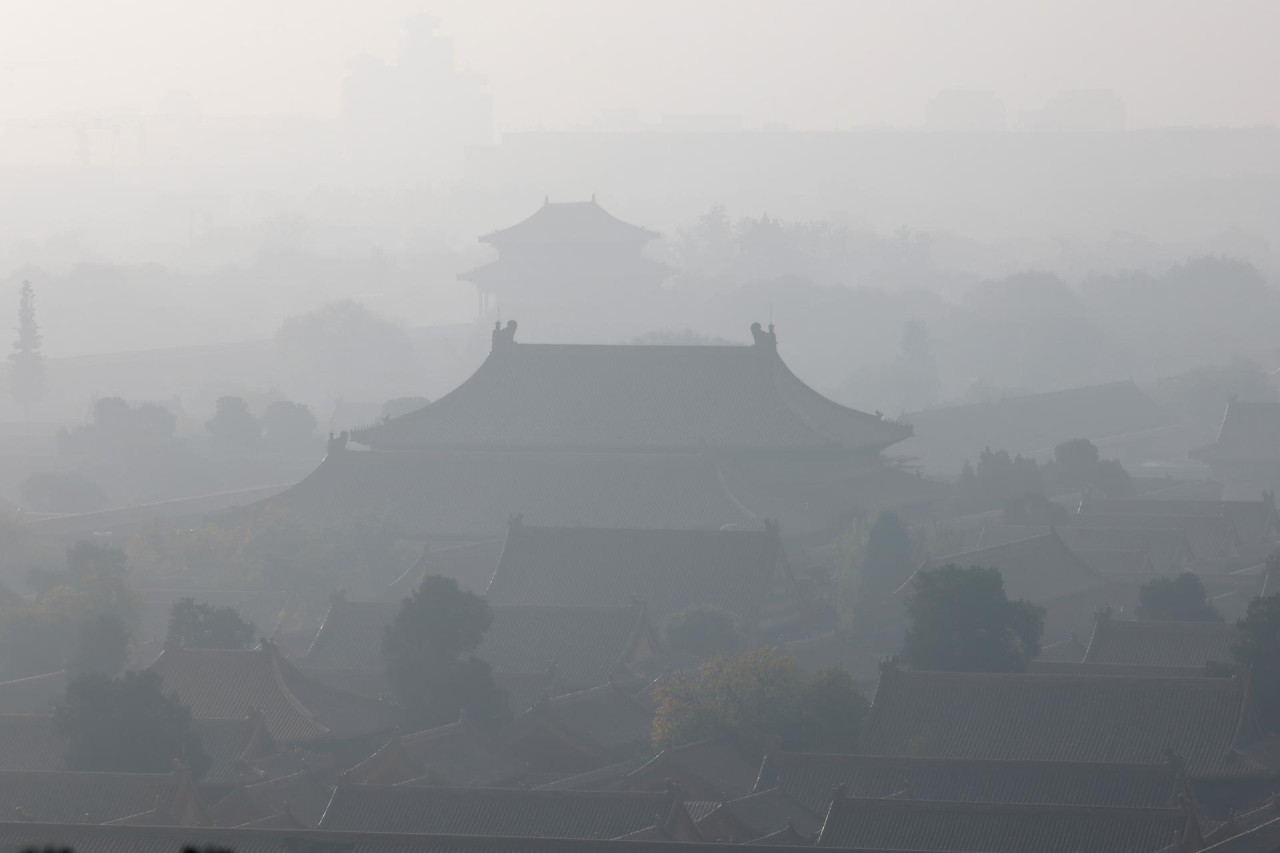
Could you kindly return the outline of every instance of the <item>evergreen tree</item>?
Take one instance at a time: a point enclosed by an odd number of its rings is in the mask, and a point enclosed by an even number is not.
[[[40,399],[43,393],[44,365],[41,350],[41,337],[36,320],[33,288],[29,281],[24,281],[20,291],[17,334],[9,359],[12,363],[11,380],[11,389],[15,400],[26,409]]]
[[[1184,573],[1174,577],[1156,578],[1142,585],[1139,591],[1138,620],[1145,621],[1208,622],[1222,622],[1223,618],[1212,602],[1208,600],[1208,594],[1200,578],[1195,573]]]
[[[1043,629],[1044,609],[1026,601],[1009,601],[999,569],[974,566],[965,569],[949,563],[939,569],[917,572],[905,604],[910,623],[905,642],[905,660],[912,668],[937,671],[1014,672],[1024,670],[1026,661],[1038,657]]]
[[[198,603],[189,596],[178,600],[171,606],[168,633],[168,637],[178,641],[186,648],[227,649],[244,649],[250,647],[257,629],[254,623],[245,621],[232,606],[214,606],[204,603]]]
[[[879,514],[872,525],[862,555],[855,607],[856,621],[861,624],[875,621],[875,613],[886,598],[909,578],[915,566],[908,528],[896,513],[887,511]]]

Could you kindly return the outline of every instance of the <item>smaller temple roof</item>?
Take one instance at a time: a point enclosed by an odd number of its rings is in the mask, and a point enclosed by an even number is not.
[[[339,785],[318,828],[351,832],[379,832],[606,839],[617,838],[655,825],[666,826],[673,811],[680,808],[680,800],[675,793],[586,792],[485,788],[443,788],[404,786]]]
[[[1045,805],[955,803],[902,799],[836,798],[828,812],[816,846],[831,848],[952,851],[959,853],[1076,853],[1086,850],[1096,853],[1131,853],[1139,850],[1156,851],[1179,842],[1191,821],[1183,810],[1177,808],[1143,809]]]
[[[1243,678],[957,673],[903,671],[892,663],[885,666],[859,742],[866,754],[1019,761],[1028,760],[1159,764],[1167,760],[1170,749],[1185,760],[1188,774],[1195,778],[1254,777],[1273,774],[1272,768],[1249,756],[1249,749],[1265,739]]]
[[[1131,498],[1111,499],[1087,497],[1081,502],[1079,510],[1080,515],[1164,517],[1191,517],[1226,518],[1234,527],[1244,547],[1255,547],[1261,543],[1272,543],[1280,529],[1280,519],[1273,496],[1269,493],[1256,500],[1172,500]]]
[[[1208,463],[1222,462],[1226,463],[1268,461],[1280,460],[1280,402],[1246,402],[1233,398],[1228,403],[1219,433],[1214,443],[1192,452],[1193,456]]]
[[[604,683],[610,675],[638,655],[653,654],[658,646],[657,636],[649,622],[643,601],[624,606],[493,605],[493,622],[475,653],[500,673],[541,673],[553,666],[566,685],[575,688],[591,687]],[[337,595],[306,657],[300,663],[305,669],[382,669],[381,643],[386,627],[393,621],[400,608],[399,602],[351,602]]]
[[[652,619],[661,626],[675,613],[696,605],[718,606],[740,618],[744,630],[752,631],[768,596],[779,582],[795,585],[786,564],[777,527],[769,526],[762,530],[635,530],[579,527],[535,527],[516,521],[511,525],[502,557],[486,595],[493,605],[536,605],[619,606],[637,599],[645,601]]]
[[[978,566],[1000,569],[1006,592],[1011,600],[1024,599],[1039,604],[1105,586],[1105,581],[1078,557],[1054,531],[1043,535],[976,550],[932,558],[921,565],[921,570],[935,569],[953,563],[963,568]],[[902,587],[909,590],[910,580]]]
[[[150,667],[162,676],[165,692],[175,692],[183,703],[190,706],[195,719],[237,720],[254,710],[261,713],[271,738],[281,741],[301,741],[363,735],[391,729],[394,724],[394,709],[387,705],[330,688],[304,675],[283,659],[273,643],[267,641],[255,650],[187,649],[170,642]]]
[[[1098,617],[1093,635],[1084,659],[1085,663],[1204,668],[1210,663],[1229,664],[1232,660],[1231,648],[1239,639],[1238,629],[1232,624],[1204,622],[1187,623],[1150,621],[1123,621],[1103,614]]]
[[[1011,761],[900,756],[823,754],[782,752],[768,755],[760,771],[760,787],[781,786],[791,797],[815,810],[825,809],[836,786],[842,786],[847,796],[867,798],[891,797],[941,801],[1139,807],[1171,807],[1175,802],[1180,779],[1171,764],[1124,764],[1059,761]]]
[[[539,209],[517,224],[485,234],[478,239],[499,248],[523,244],[642,244],[660,236],[658,232],[624,222],[603,209],[593,197],[587,202],[551,202],[548,198]]]

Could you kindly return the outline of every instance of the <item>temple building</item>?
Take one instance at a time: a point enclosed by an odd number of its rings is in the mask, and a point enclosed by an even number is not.
[[[779,357],[775,333],[755,325],[749,346],[671,346],[529,344],[515,341],[515,321],[494,329],[491,353],[475,373],[451,393],[414,412],[335,438],[322,465],[296,486],[264,502],[320,524],[362,517],[391,518],[411,537],[437,548],[504,539],[511,517],[522,514],[525,524],[547,527],[718,529],[763,529],[765,520],[778,522],[783,538],[828,537],[851,519],[887,507],[909,507],[935,498],[941,486],[885,462],[880,452],[911,435],[910,425],[837,405],[801,382]]]
[[[481,236],[479,240],[497,250],[498,258],[458,276],[476,287],[479,314],[482,318],[495,316],[500,306],[508,310],[516,306],[526,317],[532,304],[597,302],[653,293],[675,270],[642,254],[645,245],[661,235],[648,229],[623,222],[598,205],[593,194],[589,201],[551,203],[548,198],[539,210],[517,224]]]

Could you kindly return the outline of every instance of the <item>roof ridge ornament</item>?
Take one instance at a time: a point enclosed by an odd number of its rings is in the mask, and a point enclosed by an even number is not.
[[[515,335],[518,323],[514,320],[508,320],[504,328],[501,321],[495,321],[494,328],[491,336],[492,350],[496,352],[499,348],[503,348],[515,344]]]
[[[750,325],[750,330],[753,337],[753,342],[755,346],[769,347],[776,350],[777,343],[776,334],[774,330],[774,325],[771,321],[766,332],[759,322],[755,322]]]

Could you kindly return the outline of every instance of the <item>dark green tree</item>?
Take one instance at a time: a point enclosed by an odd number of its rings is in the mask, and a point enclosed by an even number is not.
[[[123,669],[128,659],[131,632],[120,617],[112,612],[100,612],[89,617],[77,631],[75,643],[65,668],[74,675],[93,673],[109,677],[115,676]]]
[[[262,427],[258,420],[250,412],[247,404],[241,397],[225,396],[217,399],[214,417],[205,422],[206,429],[214,445],[225,451],[242,452],[253,450],[258,446],[262,436]]]
[[[63,700],[54,709],[55,726],[68,742],[65,765],[68,770],[144,773],[169,772],[175,759],[184,762],[197,778],[207,770],[210,762],[193,728],[190,709],[162,692],[160,674],[148,671],[130,671],[115,679],[97,674],[81,675],[70,682]]]
[[[421,725],[432,726],[454,721],[463,709],[475,720],[498,720],[507,713],[505,694],[495,684],[490,665],[471,654],[479,645],[493,618],[488,602],[473,593],[461,590],[454,579],[430,575],[404,600],[396,617],[386,629],[382,643],[382,653],[392,687],[401,702]]]
[[[779,748],[798,751],[831,752],[851,751],[868,706],[848,673],[837,668],[823,670],[808,682],[794,658],[759,649],[735,656],[720,656],[705,663],[696,673],[681,672],[661,683],[655,693],[657,708],[654,720],[653,741],[656,747],[665,747],[721,735],[733,735],[740,743],[762,750]]]
[[[915,669],[939,671],[1014,672],[1023,670],[1027,661],[1038,656],[1043,629],[1044,609],[1026,601],[1010,601],[1006,595],[1000,570],[975,566],[967,568],[949,564],[937,569],[917,572],[906,600],[906,610],[910,624],[907,632],[904,655],[906,663]]]
[[[882,603],[884,599],[909,578],[915,566],[908,528],[896,513],[886,511],[879,514],[872,525],[862,555],[859,577],[856,612],[860,620],[868,618]]]
[[[1280,731],[1280,594],[1256,597],[1250,602],[1245,617],[1238,622],[1239,640],[1232,648],[1232,658],[1248,669],[1251,677],[1251,685],[1264,722],[1270,731]],[[1278,559],[1274,556],[1268,562],[1271,566]]]
[[[232,606],[213,606],[187,597],[175,601],[171,608],[168,627],[168,638],[177,641],[188,648],[223,649],[244,649],[249,647],[255,638],[256,630],[254,623],[245,621]]]
[[[275,401],[267,405],[261,418],[262,436],[267,443],[278,448],[287,448],[304,443],[313,436],[317,423],[310,409],[305,404],[287,401]]]
[[[1198,575],[1187,572],[1174,577],[1156,578],[1140,586],[1137,613],[1139,621],[1202,622],[1222,622],[1223,618],[1208,597],[1207,593]]]
[[[733,614],[721,608],[709,606],[695,606],[677,613],[670,618],[665,627],[664,637],[669,650],[704,656],[736,652],[741,640]]]
[[[33,288],[29,281],[24,281],[20,289],[17,334],[9,359],[12,364],[11,379],[11,389],[15,400],[27,409],[41,398],[44,388],[44,362],[41,350],[41,337],[36,320]]]

